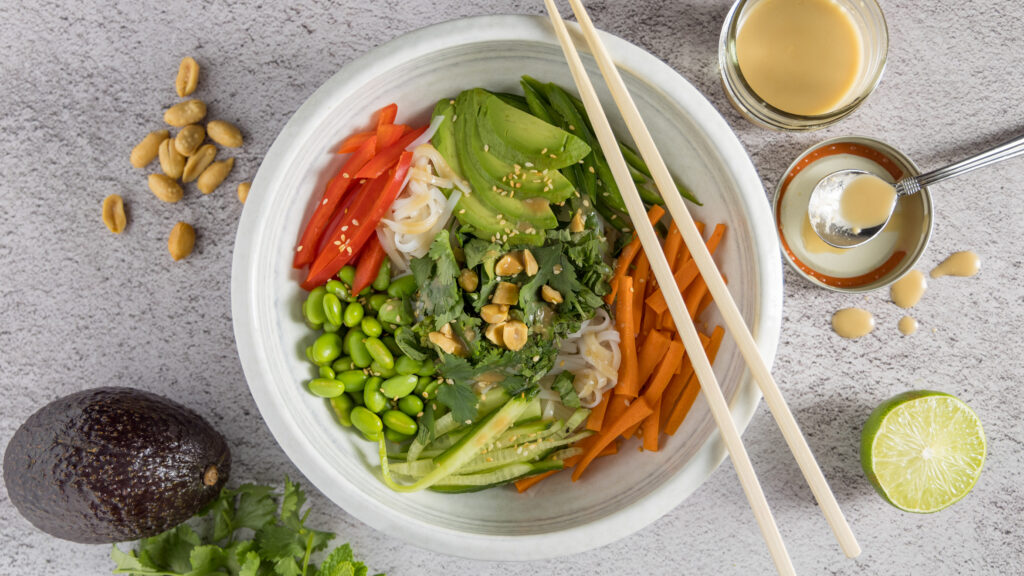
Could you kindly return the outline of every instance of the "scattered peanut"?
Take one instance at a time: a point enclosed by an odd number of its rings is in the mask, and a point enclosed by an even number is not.
[[[180,184],[175,180],[163,174],[150,174],[148,177],[148,184],[150,189],[157,198],[164,202],[171,203],[175,203],[181,200],[183,196],[183,190]]]
[[[229,158],[223,161],[213,163],[201,173],[197,181],[197,186],[203,194],[210,194],[224,181],[233,167],[234,162],[234,158]]]
[[[528,330],[526,324],[517,320],[506,322],[502,330],[502,339],[505,347],[513,351],[517,351],[523,348],[527,342]]]
[[[237,191],[238,198],[241,203],[245,203],[249,194],[251,187],[251,182],[243,182],[238,184]]]
[[[495,324],[503,322],[508,319],[509,306],[501,304],[489,304],[482,307],[480,311],[481,319],[490,324]]]
[[[110,231],[116,234],[123,232],[126,227],[126,218],[122,196],[115,194],[110,194],[104,200],[102,206],[102,217],[103,221]]]
[[[547,302],[553,304],[559,304],[563,302],[563,297],[559,291],[547,285],[543,285],[541,291],[542,295],[542,299]]]
[[[459,284],[462,289],[467,292],[475,292],[479,284],[479,279],[476,272],[468,269],[462,269],[459,276],[458,281]]]
[[[206,131],[202,125],[196,124],[191,124],[181,129],[174,140],[174,145],[177,151],[182,155],[187,157],[192,156],[201,145],[206,137]]]
[[[492,303],[496,304],[513,305],[518,303],[519,286],[515,284],[507,282],[499,282],[492,297]]]
[[[175,127],[183,127],[200,121],[206,116],[207,108],[205,103],[200,100],[194,99],[178,103],[167,109],[164,114],[164,121],[168,124]]]
[[[197,179],[201,173],[205,171],[213,161],[217,152],[216,147],[212,144],[206,144],[199,148],[188,160],[185,165],[182,176],[182,181],[187,183]]]
[[[218,120],[207,122],[206,130],[211,140],[222,146],[230,148],[242,147],[243,143],[243,138],[238,128],[229,122]]]
[[[585,228],[585,219],[582,213],[582,210],[577,210],[572,219],[569,228],[570,232],[575,233],[582,232]]]
[[[489,324],[485,331],[485,337],[494,344],[498,346],[504,346],[503,331],[505,324],[504,322],[493,324]]]
[[[453,330],[450,323],[445,323],[440,329],[440,333],[446,337],[453,338]]]
[[[529,249],[525,249],[523,252],[523,261],[526,274],[531,277],[535,275],[539,272],[539,266],[535,258]]]
[[[180,64],[175,83],[175,87],[178,97],[184,97],[188,96],[194,92],[198,84],[199,66],[195,59],[191,57],[184,57]]]
[[[168,239],[168,250],[173,260],[178,261],[190,255],[193,250],[195,241],[195,230],[190,224],[179,221],[174,227],[171,232]]]
[[[185,157],[179,153],[173,141],[168,138],[161,142],[159,148],[159,159],[162,171],[169,177],[176,180],[181,177],[185,163]]]
[[[495,267],[495,273],[500,276],[513,276],[523,271],[523,264],[520,255],[515,252],[509,252],[500,258]]]
[[[445,335],[439,332],[432,332],[428,334],[428,339],[434,344],[438,346],[444,351],[449,354],[460,356],[466,355],[466,349],[460,342],[453,338]]]
[[[158,156],[160,143],[169,137],[169,130],[158,130],[149,133],[133,148],[130,154],[130,161],[132,165],[137,168],[141,168],[147,165]]]

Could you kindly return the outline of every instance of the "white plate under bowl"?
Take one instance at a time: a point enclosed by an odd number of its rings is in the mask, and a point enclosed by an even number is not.
[[[254,399],[275,438],[297,467],[328,497],[357,518],[383,532],[435,551],[477,559],[525,560],[567,555],[600,546],[635,532],[677,506],[705,480],[727,455],[705,404],[699,399],[677,435],[666,440],[660,453],[639,452],[631,445],[614,457],[597,460],[576,486],[563,473],[520,495],[513,489],[494,489],[472,494],[393,493],[375,476],[376,447],[337,425],[325,402],[307,393],[303,383],[313,375],[302,351],[313,337],[301,320],[299,274],[290,268],[293,247],[303,224],[340,160],[331,152],[347,134],[368,128],[374,110],[389,102],[397,102],[400,122],[425,123],[436,101],[472,87],[518,92],[521,74],[571,87],[571,76],[548,21],[540,17],[492,16],[453,21],[412,32],[377,48],[344,67],[312,95],[293,116],[269,150],[256,177],[238,229],[232,270],[232,308],[238,352]],[[766,359],[774,359],[781,322],[782,278],[778,246],[766,197],[749,158],[724,120],[693,86],[657,58],[624,40],[602,35],[669,165],[705,202],[693,214],[710,225],[724,220],[730,226],[718,256],[732,292]],[[728,337],[715,365],[740,430],[748,424],[760,395]],[[591,78],[600,79],[594,60],[583,54]],[[616,110],[608,93],[601,93],[606,110]],[[627,134],[616,113],[612,122],[619,134]]]

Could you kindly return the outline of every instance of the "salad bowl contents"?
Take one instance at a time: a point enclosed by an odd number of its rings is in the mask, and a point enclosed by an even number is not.
[[[561,52],[542,19],[490,16],[412,33],[350,65],[301,108],[266,157],[239,230],[233,274],[234,316],[240,354],[256,402],[280,444],[315,485],[356,517],[418,544],[452,554],[490,559],[539,558],[585,550],[623,536],[657,518],[692,492],[725,456],[666,307],[581,105],[570,91]],[[775,353],[781,292],[774,237],[762,190],[745,154],[722,120],[693,89],[652,57],[621,41],[610,42],[637,74],[630,79],[663,138],[678,154],[670,162],[683,195],[708,229],[707,240],[767,358]],[[739,424],[748,421],[758,397],[737,353],[724,339],[712,301],[675,228],[661,226],[662,241],[691,316],[697,320]],[[620,142],[654,223],[665,214],[649,173],[627,142]]]

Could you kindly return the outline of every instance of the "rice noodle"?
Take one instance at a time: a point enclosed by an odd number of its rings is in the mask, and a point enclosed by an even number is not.
[[[415,140],[406,147],[406,150],[414,150],[421,145],[430,141],[430,140],[437,131],[441,123],[444,119],[443,115],[433,117],[427,130]]]
[[[550,389],[550,384],[556,374],[567,371],[574,374],[574,386],[584,407],[592,408],[600,402],[604,392],[615,386],[621,357],[619,346],[619,336],[608,312],[602,308],[597,310],[594,317],[583,323],[578,331],[570,335],[562,342],[552,370],[542,382],[541,399],[558,399],[559,395]]]

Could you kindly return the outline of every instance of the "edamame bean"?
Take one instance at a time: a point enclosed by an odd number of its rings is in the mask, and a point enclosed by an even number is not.
[[[315,340],[312,346],[312,361],[319,366],[329,365],[342,354],[342,339],[335,333],[324,333]]]
[[[353,402],[355,406],[364,406],[365,404],[362,393],[358,392],[350,395]]]
[[[422,396],[427,387],[435,380],[428,376],[420,376],[418,378],[416,387],[414,393],[418,396]]]
[[[335,295],[340,301],[351,301],[351,295],[348,287],[338,280],[333,279],[328,281],[325,287],[328,293]]]
[[[342,356],[336,360],[332,363],[331,368],[337,373],[345,371],[354,369],[355,367],[350,357],[346,356]]]
[[[399,433],[389,428],[385,428],[383,433],[386,439],[391,442],[396,444],[400,444],[410,440],[414,437],[411,435],[407,435]]]
[[[352,302],[345,307],[343,320],[345,325],[346,326],[351,328],[359,325],[364,316],[364,308],[359,302]]]
[[[306,320],[312,324],[319,325],[323,323],[326,319],[323,308],[323,299],[327,289],[321,286],[315,288],[311,291],[304,304],[303,310]]]
[[[347,394],[343,394],[329,400],[333,411],[339,423],[343,426],[348,427],[352,426],[350,415],[354,405],[352,398]]]
[[[340,330],[341,326],[337,324],[333,324],[333,323],[329,321],[325,321],[321,328],[325,332],[337,333]]]
[[[366,382],[363,391],[363,396],[365,407],[375,413],[379,413],[386,409],[388,405],[388,399],[380,392],[379,388],[382,382],[381,377],[371,377]]]
[[[346,334],[345,341],[348,347],[348,352],[355,366],[361,368],[369,367],[373,360],[364,343],[365,335],[360,329],[352,329]]]
[[[305,355],[309,362],[315,364],[312,353],[312,346],[307,346],[305,350]]]
[[[394,357],[389,349],[380,339],[373,337],[367,337],[364,341],[367,350],[373,359],[377,363],[386,370],[390,370],[394,369],[395,363]]]
[[[444,380],[438,379],[434,379],[431,383],[427,385],[423,392],[421,394],[422,397],[426,399],[432,399],[436,394],[437,389]]]
[[[340,280],[345,283],[346,286],[351,287],[353,284],[355,277],[356,269],[350,265],[346,265],[339,271],[337,275]]]
[[[381,336],[381,340],[389,350],[394,355],[398,356],[403,354],[402,350],[398,345],[394,337],[390,335],[386,335],[382,337]]]
[[[368,437],[379,437],[383,429],[383,424],[382,419],[366,408],[361,406],[357,406],[351,410],[350,417],[353,426]]]
[[[383,425],[401,434],[407,435],[411,436],[417,432],[417,424],[413,419],[403,412],[396,410],[388,410],[383,414],[382,419]]]
[[[319,376],[322,378],[335,379],[336,374],[334,370],[330,367],[325,365],[319,367]]]
[[[412,318],[410,313],[405,315],[403,309],[402,300],[396,299],[390,299],[382,306],[378,313],[379,320],[387,324],[405,325],[411,323]]]
[[[316,378],[308,381],[308,387],[311,393],[324,398],[331,398],[339,396],[345,392],[345,388],[343,384],[337,380],[322,378]]]
[[[420,369],[415,373],[419,376],[432,376],[436,371],[436,365],[435,361],[431,359],[426,359],[428,360],[424,361]]]
[[[373,289],[379,291],[384,291],[389,287],[391,274],[389,261],[386,257],[382,263],[375,279],[372,284]]]
[[[399,399],[398,404],[399,409],[406,414],[412,417],[416,417],[423,411],[424,405],[422,400],[417,396],[413,395],[409,395]]]
[[[334,294],[328,293],[323,296],[323,304],[324,312],[327,321],[333,324],[338,325],[342,324],[342,305],[340,300]]]
[[[370,307],[375,313],[379,311],[384,304],[388,300],[388,296],[385,294],[372,294],[368,299],[368,303]]]
[[[391,282],[387,288],[387,292],[390,297],[400,299],[410,297],[416,292],[417,288],[415,277],[409,274]]]
[[[404,397],[413,392],[418,382],[418,378],[414,375],[410,374],[408,375],[401,375],[392,377],[388,379],[381,384],[380,391],[388,398],[395,399]]]
[[[383,328],[380,322],[376,319],[372,317],[366,316],[361,320],[360,325],[361,330],[369,337],[380,337],[383,331]]]
[[[383,378],[389,378],[398,374],[393,368],[388,369],[383,367],[375,361],[371,362],[370,371],[373,375],[382,377]]]
[[[368,376],[361,370],[356,370],[348,370],[338,373],[336,379],[340,381],[344,384],[346,392],[353,393],[358,392],[363,390]]]
[[[402,356],[398,357],[395,361],[395,369],[398,374],[403,375],[409,375],[417,373],[422,367],[419,362],[408,356]]]

